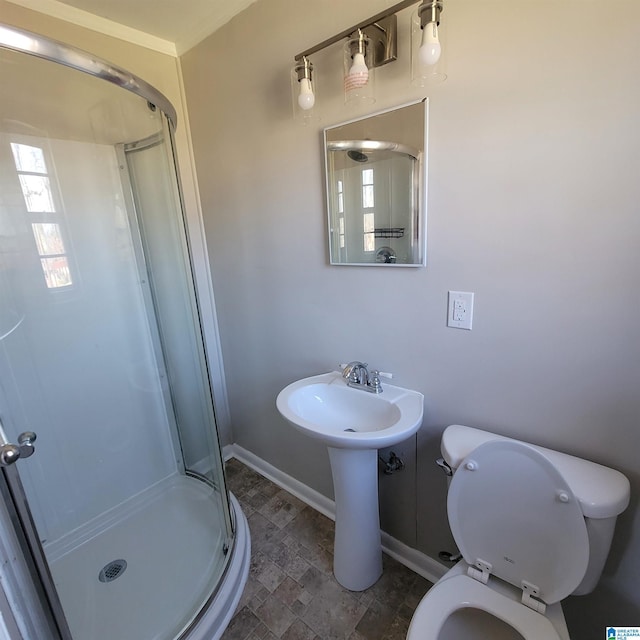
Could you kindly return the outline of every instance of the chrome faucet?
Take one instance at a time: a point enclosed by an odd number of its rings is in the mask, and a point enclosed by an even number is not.
[[[377,394],[383,391],[379,375],[379,371],[375,370],[369,372],[367,363],[363,363],[358,361],[352,361],[343,368],[342,375],[347,381],[347,385],[351,387],[368,391]]]

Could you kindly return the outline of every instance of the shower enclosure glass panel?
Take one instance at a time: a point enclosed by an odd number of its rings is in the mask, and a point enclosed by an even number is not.
[[[0,418],[11,441],[26,430],[37,432],[36,454],[16,465],[73,640],[144,640],[177,638],[186,630],[218,586],[233,537],[205,357],[171,144],[171,133],[163,112],[142,98],[96,78],[44,60],[0,49],[0,85],[4,87],[0,110]]]
[[[149,276],[154,308],[159,310],[157,318],[172,397],[173,407],[178,421],[182,462],[189,473],[202,475],[214,484],[220,476],[219,463],[219,447],[214,430],[202,427],[213,423],[212,405],[208,401],[210,384],[203,374],[207,370],[201,345],[199,323],[194,329],[193,324],[198,318],[198,311],[190,284],[192,279],[186,263],[180,259],[186,250],[182,221],[175,213],[180,204],[179,194],[173,182],[158,181],[158,175],[166,175],[174,171],[173,158],[163,141],[170,133],[166,130],[162,139],[156,136],[140,142],[123,145],[117,152],[124,154],[124,162],[120,163],[123,173],[123,182],[130,181],[132,198],[128,203],[128,211],[136,213],[142,230],[141,241]]]

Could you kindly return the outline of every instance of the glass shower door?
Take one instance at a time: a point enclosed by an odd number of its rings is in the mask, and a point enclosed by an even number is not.
[[[12,443],[25,431],[37,432],[36,454],[16,464],[44,556],[74,640],[171,640],[185,631],[211,596],[225,568],[232,533],[203,346],[167,126],[164,115],[141,98],[102,81],[46,61],[0,50],[0,81],[6,90],[0,115],[0,418]],[[55,101],[55,89],[64,86],[68,102],[61,106]]]
[[[202,331],[198,322],[199,312],[192,286],[193,279],[187,263],[179,257],[188,253],[183,220],[175,215],[176,209],[180,210],[180,195],[176,183],[158,180],[158,176],[174,174],[175,167],[170,145],[164,144],[172,138],[166,123],[161,136],[152,136],[148,139],[119,146],[118,153],[121,163],[123,184],[130,184],[131,199],[125,198],[130,216],[135,214],[141,233],[140,244],[149,273],[152,305],[157,312],[159,336],[172,394],[173,409],[177,418],[183,462],[187,473],[201,477],[216,485],[223,481],[222,462],[216,432],[202,427],[215,422],[210,400],[210,384],[206,375],[207,367],[201,339]],[[226,501],[226,492],[221,490],[220,494]],[[225,513],[230,512],[225,504]]]

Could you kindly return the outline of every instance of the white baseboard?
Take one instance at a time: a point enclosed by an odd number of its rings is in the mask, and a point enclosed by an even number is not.
[[[251,452],[236,444],[231,444],[223,447],[223,454],[225,461],[231,458],[235,458],[304,502],[330,519],[335,520],[335,503],[327,497],[278,469]],[[399,562],[433,583],[437,582],[448,569],[438,561],[403,543],[381,530],[382,547],[387,554]]]

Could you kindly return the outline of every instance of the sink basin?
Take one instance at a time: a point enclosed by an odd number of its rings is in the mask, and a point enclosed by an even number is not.
[[[340,372],[331,372],[303,379],[287,386],[279,393],[276,402],[279,412],[299,431],[327,445],[332,471],[335,499],[334,575],[340,584],[354,592],[366,589],[376,582],[382,573],[382,554],[379,521],[378,490],[378,449],[397,444],[415,434],[422,422],[424,397],[421,393],[385,384],[381,395],[350,387]]]
[[[355,449],[378,449],[393,445],[413,435],[421,425],[424,399],[422,393],[385,384],[380,395],[347,386],[346,381],[338,371],[303,379],[286,386],[277,397],[276,404],[281,414],[299,430],[331,447]]]

